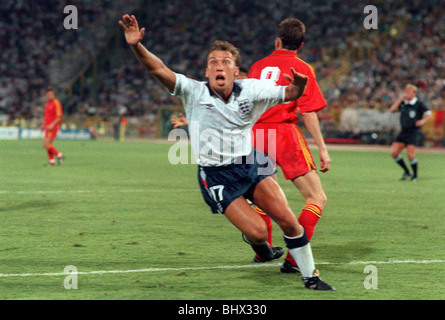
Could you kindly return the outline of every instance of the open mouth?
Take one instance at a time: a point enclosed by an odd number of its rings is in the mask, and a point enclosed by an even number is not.
[[[225,80],[225,77],[222,75],[217,75],[216,78],[216,82],[219,84],[223,84]]]

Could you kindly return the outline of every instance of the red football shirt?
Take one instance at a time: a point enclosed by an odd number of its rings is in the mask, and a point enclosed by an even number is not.
[[[286,122],[297,123],[298,119],[297,112],[303,113],[306,112],[317,112],[326,106],[326,102],[320,90],[316,80],[315,72],[312,66],[301,60],[295,52],[287,50],[275,50],[272,54],[258,61],[251,67],[248,78],[265,79],[269,79],[274,80],[277,85],[288,85],[289,81],[284,78],[282,74],[286,73],[292,75],[290,68],[293,67],[296,71],[309,77],[306,89],[302,97],[295,101],[274,106],[265,112],[256,123],[267,122],[275,122],[273,123]]]
[[[57,117],[61,117],[62,115],[62,106],[59,100],[55,99],[52,100],[46,103],[45,108],[44,122],[46,126],[47,125],[51,124]]]

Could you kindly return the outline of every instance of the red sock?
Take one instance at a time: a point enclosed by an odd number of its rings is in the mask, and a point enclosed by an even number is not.
[[[48,159],[50,164],[54,164],[55,162],[53,154],[48,150],[47,152],[48,156]]]
[[[268,231],[268,237],[267,241],[272,248],[272,229],[273,227],[271,219],[266,213],[259,208],[260,207],[255,206],[254,209],[263,219],[266,223],[266,224]],[[260,258],[258,257],[260,256],[256,255],[257,258]]]
[[[255,206],[255,210],[263,219],[266,223],[266,224],[268,231],[268,237],[267,241],[272,248],[272,222],[270,217],[262,210],[259,207]]]
[[[50,153],[54,156],[56,156],[60,153],[59,152],[53,145],[50,145],[48,148],[48,153]]]
[[[298,221],[305,231],[306,236],[309,241],[313,237],[314,228],[318,221],[321,216],[322,212],[321,208],[319,206],[312,204],[306,204],[303,209],[298,219]],[[293,265],[297,265],[295,261],[292,257],[288,251],[286,258],[286,260],[290,261]]]
[[[322,212],[321,208],[316,205],[312,204],[308,204],[304,206],[302,211],[298,219],[299,223],[302,225],[305,230],[306,235],[309,241],[312,237],[314,230],[315,225],[317,224],[319,219],[321,216]]]

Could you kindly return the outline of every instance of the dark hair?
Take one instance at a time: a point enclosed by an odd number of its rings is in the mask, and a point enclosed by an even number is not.
[[[281,38],[283,48],[289,50],[298,50],[301,45],[304,41],[305,31],[306,33],[305,25],[298,19],[293,18],[289,18],[284,20],[278,25],[277,32],[277,38]]]
[[[239,67],[241,62],[240,50],[236,47],[230,43],[226,41],[216,40],[210,48],[207,55],[208,56],[211,52],[216,51],[227,51],[231,53],[234,59],[235,63],[236,66]]]
[[[53,87],[49,86],[48,88],[47,86],[46,92],[51,92],[49,91],[55,92],[55,89]]]

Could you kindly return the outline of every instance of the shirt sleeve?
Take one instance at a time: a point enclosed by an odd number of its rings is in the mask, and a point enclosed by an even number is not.
[[[426,107],[422,102],[420,105],[420,116],[423,117],[423,115],[427,114],[431,114],[431,112],[428,107]]]
[[[188,114],[193,105],[194,99],[194,92],[196,92],[197,87],[200,82],[190,79],[185,76],[181,74],[176,73],[176,80],[175,87],[171,95],[177,96],[182,100],[184,108],[187,114]]]
[[[266,110],[278,104],[281,104],[285,102],[285,92],[286,86],[278,86],[271,80],[263,80],[249,79],[251,83],[250,89],[252,93],[254,106],[252,115],[254,119],[258,119]]]
[[[62,105],[61,105],[60,101],[56,100],[54,101],[55,107],[55,113],[56,117],[62,117],[62,113],[63,113],[62,109]]]
[[[172,94],[171,95],[177,96],[181,98],[187,95],[188,89],[188,85],[187,80],[188,80],[184,75],[176,73],[176,80],[175,87]]]

